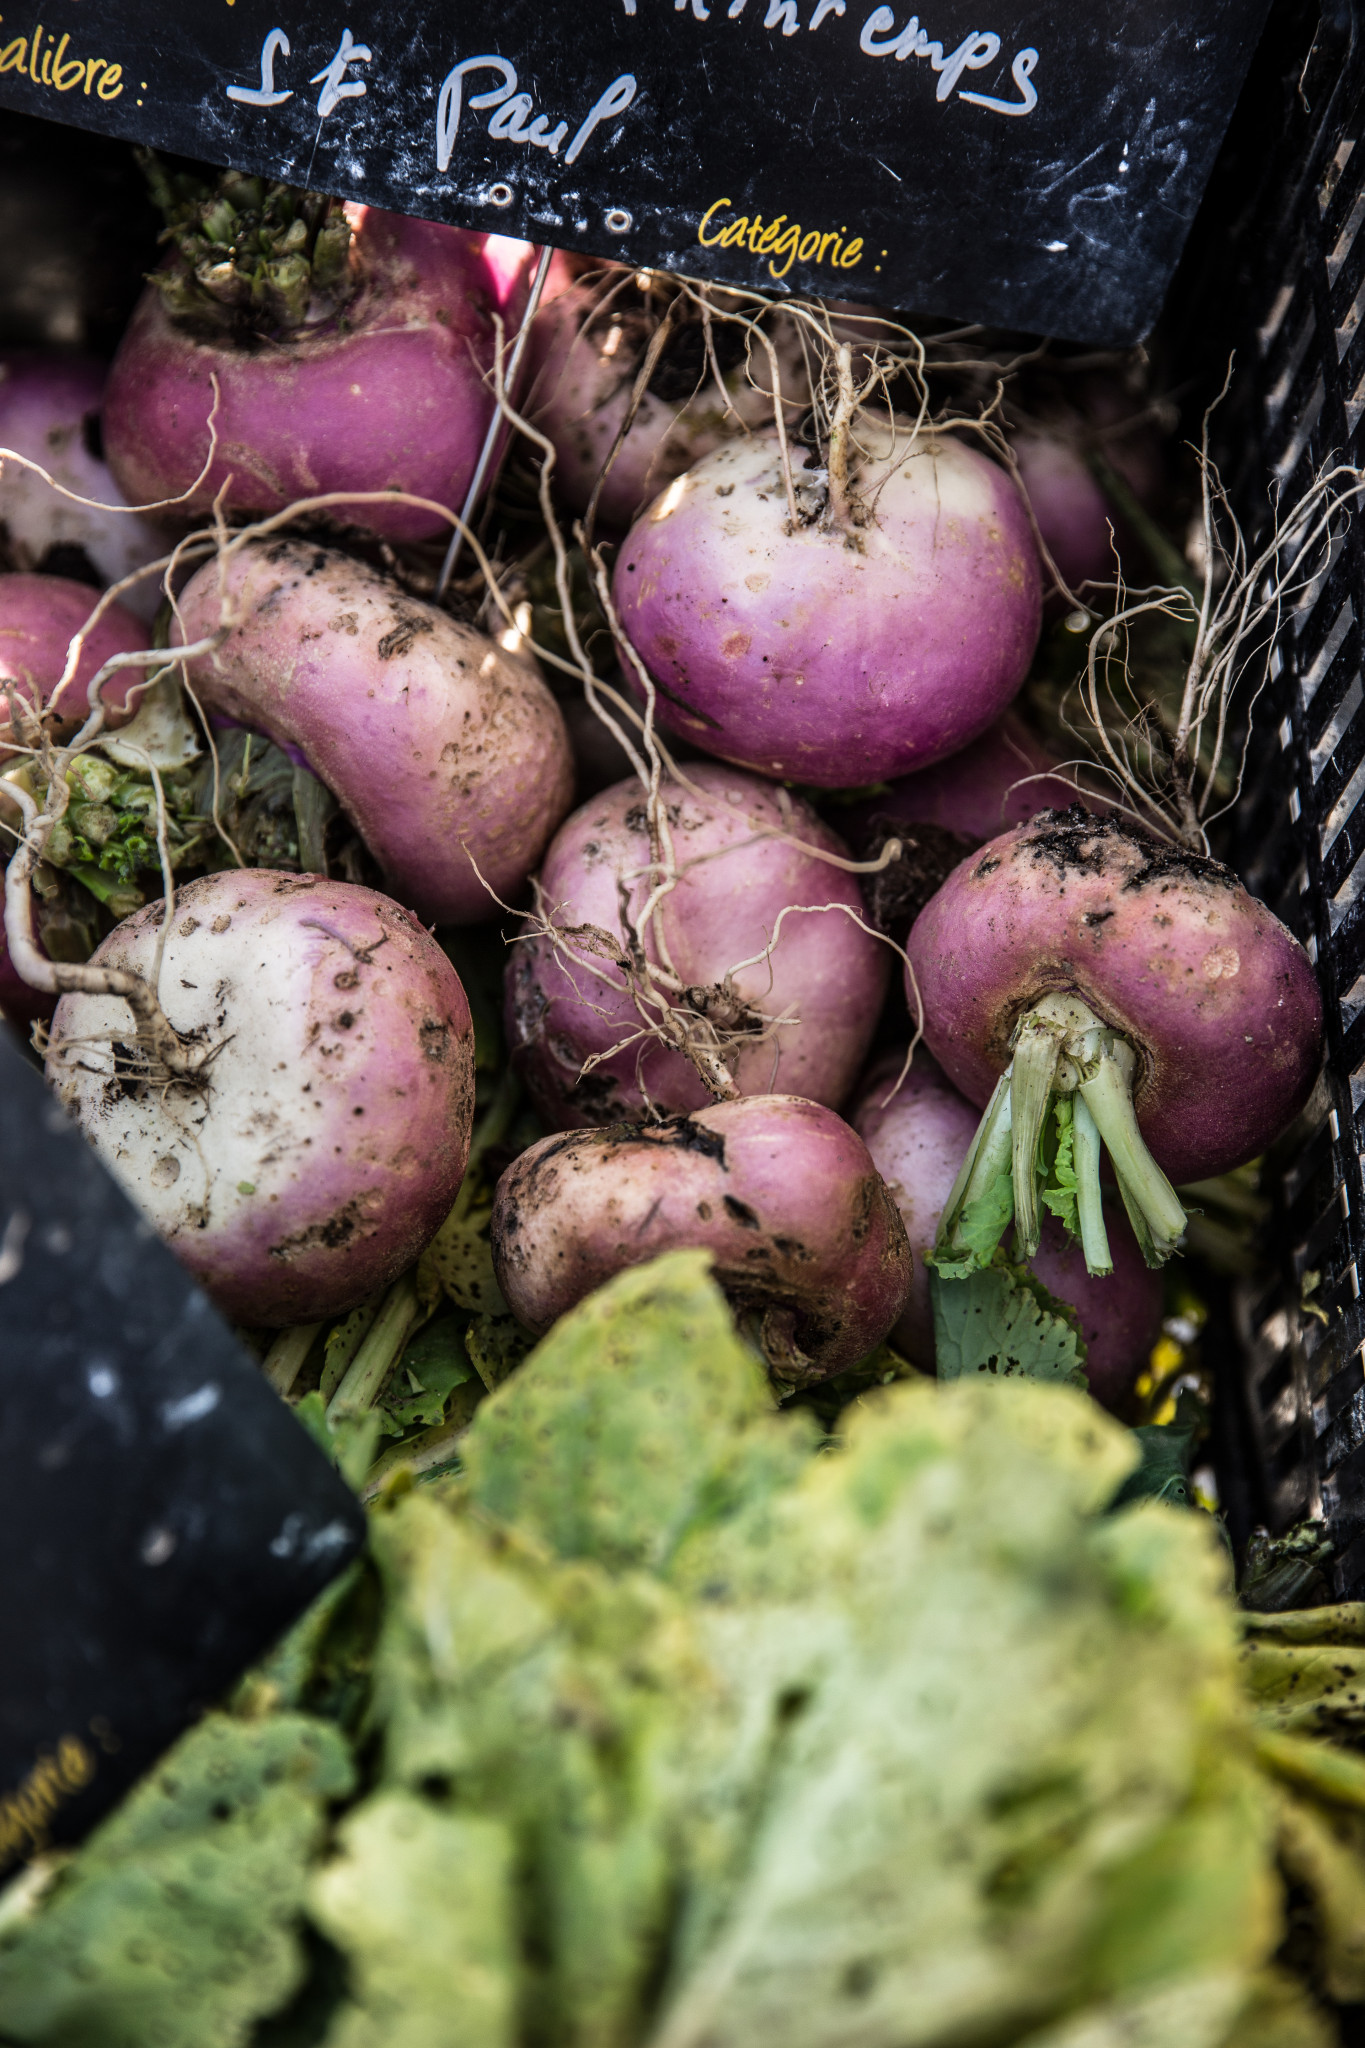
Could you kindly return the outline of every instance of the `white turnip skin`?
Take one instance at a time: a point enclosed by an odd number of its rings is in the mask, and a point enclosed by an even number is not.
[[[236,626],[216,651],[187,664],[195,694],[209,715],[259,731],[294,754],[330,789],[379,864],[394,894],[432,921],[455,925],[481,921],[496,913],[495,897],[515,899],[572,799],[572,766],[564,719],[530,655],[513,653],[340,552],[282,539],[242,549],[226,566],[226,593]],[[212,561],[194,576],[179,601],[187,641],[212,632],[220,616],[219,569]]]
[[[819,479],[799,469],[795,478],[816,514],[792,529],[775,434],[726,444],[674,482],[636,524],[619,552],[612,587],[625,627],[660,688],[658,718],[707,752],[773,777],[844,788],[908,774],[960,750],[1001,715],[1023,680],[1036,645],[1041,617],[1041,567],[1025,505],[1010,476],[980,452],[946,433],[897,431],[865,418],[857,431],[871,455],[852,464],[849,519],[818,512]]]
[[[150,522],[128,511],[98,509],[127,503],[97,449],[106,369],[92,358],[51,356],[35,352],[0,354],[0,446],[38,463],[68,490],[96,503],[77,505],[19,463],[5,463],[0,471],[0,520],[20,568],[66,573],[65,555],[82,556],[104,588],[168,552],[161,536]],[[138,617],[150,621],[160,601],[159,579],[151,576],[132,586],[120,601]]]
[[[370,889],[312,878],[251,869],[218,873],[180,891],[160,979],[162,1003],[177,1031],[219,1047],[200,1088],[169,1087],[131,1071],[132,1016],[121,998],[65,994],[57,1006],[47,1066],[49,1080],[116,1178],[227,1316],[249,1325],[288,1326],[346,1311],[407,1268],[447,1215],[466,1166],[474,1095],[472,1026],[463,988],[445,955],[412,915]],[[98,948],[93,961],[151,973],[163,905],[153,902],[120,925]]]
[[[495,1271],[513,1314],[536,1335],[617,1272],[673,1249],[696,1248],[712,1252],[716,1279],[761,1345],[777,1377],[795,1383],[824,1379],[858,1362],[881,1342],[903,1309],[912,1262],[901,1218],[861,1139],[833,1111],[792,1096],[764,1095],[709,1106],[690,1117],[637,1125],[620,1125],[546,1138],[518,1157],[498,1183],[491,1228]]]
[[[106,460],[131,503],[177,499],[195,483],[209,454],[214,376],[218,381],[217,448],[211,470],[178,515],[187,518],[207,512],[224,486],[228,513],[271,513],[305,497],[334,492],[405,492],[460,510],[493,412],[494,314],[509,311],[505,279],[486,254],[483,236],[358,205],[345,209],[356,230],[351,256],[359,287],[339,315],[276,339],[241,345],[172,320],[157,286],[147,286],[110,370],[104,418]],[[400,542],[448,531],[440,517],[417,506],[357,504],[335,508],[334,519]]]
[[[923,1001],[926,1042],[951,1080],[997,1124],[1006,1170],[1013,1150],[1016,1217],[1027,1244],[1033,1196],[1021,1177],[1053,1087],[1073,1088],[1091,1110],[1120,1180],[1151,1228],[1148,1258],[1167,1256],[1183,1228],[1183,1212],[1163,1176],[1181,1182],[1219,1175],[1255,1156],[1282,1131],[1308,1098],[1321,1060],[1322,1002],[1312,967],[1299,942],[1219,864],[1077,808],[1046,813],[988,843],[956,869],[916,920],[907,946]],[[1008,1068],[1012,1077],[1003,1095],[997,1084]]]
[[[661,902],[645,951],[657,962],[659,928],[683,988],[716,992],[728,969],[761,953],[776,931],[771,963],[746,966],[735,978],[735,993],[768,1017],[791,1016],[772,1035],[742,1046],[732,1071],[741,1094],[783,1089],[837,1107],[856,1079],[879,1014],[892,956],[837,904],[863,915],[855,878],[788,841],[843,855],[847,850],[805,805],[738,771],[708,763],[688,765],[689,788],[663,784],[680,883]],[[543,935],[517,940],[506,973],[508,1042],[541,1115],[558,1128],[698,1110],[712,1098],[686,1055],[662,1043],[632,1044],[579,1078],[584,1063],[638,1033],[641,1020],[621,974],[568,935],[575,926],[593,925],[621,940],[620,884],[626,886],[631,914],[639,913],[653,886],[646,806],[640,784],[633,778],[603,792],[570,816],[551,844],[539,881],[545,913],[565,936],[556,945]],[[778,918],[790,905],[812,906],[809,914]]]
[[[909,1360],[927,1372],[935,1369],[935,1343],[927,1258],[937,1236],[941,1216],[979,1121],[979,1115],[921,1049],[902,1085],[892,1094],[903,1064],[899,1055],[879,1064],[860,1091],[848,1119],[864,1141],[900,1210],[916,1265],[905,1309],[891,1339]],[[1086,1375],[1093,1395],[1107,1408],[1122,1413],[1160,1330],[1164,1292],[1160,1276],[1149,1268],[1117,1203],[1106,1201],[1106,1218],[1115,1271],[1101,1280],[1088,1274],[1082,1251],[1051,1215],[1044,1220],[1040,1248],[1028,1264],[1054,1296],[1077,1310],[1087,1347]]]
[[[48,711],[62,726],[81,722],[89,714],[88,684],[111,656],[147,648],[147,628],[115,600],[88,633],[73,679],[59,690],[72,638],[87,625],[99,597],[88,585],[57,576],[17,572],[0,576],[0,686],[9,681],[28,703]],[[147,680],[144,668],[129,668],[114,672],[100,688],[110,730],[127,721],[127,694]],[[0,696],[0,759],[10,754],[3,742],[10,732],[7,702]]]
[[[528,412],[556,449],[555,481],[572,511],[585,512],[629,408],[636,378],[663,306],[647,313],[627,269],[611,264],[574,279],[560,256],[551,263],[551,291],[533,323],[530,348],[534,369]],[[664,360],[645,395],[601,489],[596,513],[602,527],[622,533],[668,483],[732,435],[773,423],[772,368],[761,344],[736,362],[732,338],[738,331],[719,320],[713,323],[713,344],[723,358],[724,398],[707,359],[699,314],[667,342]],[[784,391],[790,401],[805,385],[798,343],[789,323],[774,328]]]

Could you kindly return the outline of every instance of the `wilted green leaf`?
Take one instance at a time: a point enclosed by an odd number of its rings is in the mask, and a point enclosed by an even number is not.
[[[724,1512],[757,1485],[770,1487],[794,1473],[810,1449],[814,1425],[802,1415],[778,1421],[763,1368],[735,1333],[730,1311],[712,1278],[706,1253],[677,1252],[621,1274],[562,1319],[509,1382],[481,1407],[464,1445],[469,1496],[483,1509],[532,1533],[562,1557],[589,1556],[611,1565],[661,1568],[689,1526]]]
[[[36,1915],[0,1937],[0,2038],[32,2048],[238,2048],[258,2017],[276,2010],[296,1988],[304,1972],[298,1925],[309,1864],[322,1839],[326,1803],[348,1793],[353,1779],[347,1747],[335,1728],[302,1715],[284,1714],[251,1723],[214,1715],[188,1734],[99,1829],[58,1881]]]
[[[516,2039],[517,1946],[513,1894],[514,1839],[502,1822],[446,1812],[400,1791],[377,1794],[349,1815],[340,1829],[340,1856],[315,1877],[310,1902],[314,1919],[349,1958],[352,1992],[328,2031],[328,2048],[511,2048]]]

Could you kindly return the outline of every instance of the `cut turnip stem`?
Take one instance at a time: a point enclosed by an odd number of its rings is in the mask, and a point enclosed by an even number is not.
[[[1082,1240],[1090,1273],[1101,1276],[1111,1264],[1101,1208],[1100,1150],[1105,1149],[1143,1254],[1155,1266],[1172,1255],[1187,1221],[1173,1186],[1226,1171],[1261,1152],[1294,1118],[1311,1090],[1321,1057],[1322,1005],[1311,963],[1293,936],[1217,862],[1078,807],[1041,814],[993,840],[958,866],[919,916],[908,940],[929,1049],[962,1092],[986,1112],[944,1213],[935,1255],[943,1272],[966,1273],[987,1260],[1013,1217],[1025,1259],[1039,1246],[1040,1200]]]
[[[1088,1271],[1098,1277],[1113,1271],[1103,1216],[1100,1164],[1101,1140],[1107,1149],[1119,1190],[1148,1265],[1160,1266],[1176,1249],[1188,1219],[1178,1197],[1142,1139],[1133,1106],[1132,1089],[1139,1062],[1123,1035],[1106,1028],[1083,1001],[1072,995],[1047,995],[1026,1012],[1015,1029],[1013,1061],[994,1092],[961,1175],[943,1212],[938,1253],[943,1269],[974,1261],[962,1227],[968,1204],[989,1199],[1004,1171],[1010,1173],[1010,1201],[1021,1259],[1032,1259],[1041,1239],[1040,1197],[1046,1180],[1039,1147],[1048,1114],[1060,1098],[1071,1097],[1076,1206]]]

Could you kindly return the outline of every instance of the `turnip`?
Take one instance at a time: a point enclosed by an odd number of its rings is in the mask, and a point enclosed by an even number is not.
[[[1078,595],[1085,583],[1112,584],[1121,564],[1131,576],[1135,536],[1115,497],[1131,494],[1130,503],[1145,509],[1159,498],[1163,482],[1161,454],[1148,416],[1135,409],[1126,392],[1111,378],[1090,378],[1072,395],[1079,403],[1054,404],[1020,424],[1011,438],[1021,479],[1044,542],[1064,582]]]
[[[938,1234],[940,1219],[980,1118],[921,1048],[899,1088],[900,1055],[878,1065],[861,1091],[849,1116],[902,1213],[916,1266],[906,1307],[893,1332],[893,1342],[916,1366],[934,1370],[935,1342],[927,1260]],[[1162,1281],[1144,1262],[1135,1238],[1115,1201],[1105,1198],[1107,1234],[1114,1261],[1113,1275],[1100,1280],[1088,1274],[1081,1249],[1050,1214],[1043,1221],[1039,1247],[1029,1264],[1052,1294],[1078,1311],[1087,1348],[1085,1372],[1092,1392],[1104,1405],[1121,1410],[1159,1332],[1163,1301]]]
[[[335,551],[282,538],[238,549],[222,571],[233,629],[218,650],[187,664],[194,693],[210,716],[246,726],[285,748],[331,790],[398,895],[428,919],[453,925],[479,921],[520,890],[572,799],[571,763],[563,718],[529,654],[507,650],[433,605],[410,597],[382,574]],[[184,632],[190,642],[211,634],[220,618],[220,568],[210,561],[192,578],[179,603]]]
[[[686,784],[664,782],[659,806],[666,840],[653,847],[645,792],[634,778],[608,789],[570,816],[550,846],[539,881],[540,928],[515,944],[507,972],[507,1031],[515,1060],[542,1114],[558,1128],[699,1109],[716,1093],[785,1090],[837,1107],[853,1084],[875,1027],[888,974],[888,950],[860,927],[861,899],[853,877],[818,854],[846,855],[841,842],[804,804],[747,775],[713,764],[689,765]]]
[[[1311,1091],[1321,1055],[1322,1005],[1313,970],[1300,944],[1220,863],[1077,807],[1041,815],[994,840],[959,866],[918,918],[908,941],[929,1047],[955,1085],[986,1112],[945,1211],[939,1251],[970,1266],[1015,1218],[1026,1257],[1039,1246],[1038,1158],[1054,1098],[1072,1106],[1079,1231],[1092,1274],[1110,1269],[1098,1178],[1102,1140],[1145,1257],[1158,1264],[1176,1248],[1185,1214],[1170,1182],[1213,1177],[1253,1157],[1289,1123]]]
[[[655,1123],[613,1126],[545,1138],[517,1158],[498,1183],[491,1227],[495,1269],[505,1297],[517,1318],[537,1335],[613,1274],[673,1249],[692,1246],[713,1253],[716,1278],[781,1380],[794,1383],[823,1379],[857,1362],[881,1342],[903,1309],[912,1261],[901,1218],[861,1139],[833,1112],[815,1103],[787,1095],[757,1095]]]
[[[767,353],[742,324],[718,316],[710,320],[710,351],[700,305],[676,290],[663,295],[653,274],[643,292],[630,272],[613,264],[574,278],[560,255],[551,268],[551,290],[534,323],[531,340],[534,381],[528,411],[556,448],[556,485],[573,511],[585,512],[601,479],[596,516],[605,527],[622,532],[672,479],[735,433],[773,422],[773,378]],[[773,330],[788,401],[803,387],[799,349],[790,321]],[[660,354],[619,448],[615,444],[628,419],[637,376],[665,317],[669,323]],[[720,310],[725,295],[711,294]]]
[[[146,519],[117,508],[125,502],[102,456],[100,410],[105,380],[104,366],[89,358],[17,352],[0,356],[0,446],[42,466],[67,492],[94,502],[81,505],[54,488],[26,465],[8,460],[0,469],[0,522],[17,567],[85,579],[100,588],[119,581],[166,552],[159,534]],[[149,576],[125,591],[121,601],[138,616],[150,620],[160,600],[158,579]]]
[[[211,414],[218,438],[214,459],[184,510],[203,513],[224,488],[227,511],[273,512],[299,499],[329,492],[401,491],[459,510],[494,411],[495,314],[515,311],[479,234],[293,191],[238,172],[226,172],[213,190],[158,175],[153,184],[170,223],[171,254],[138,305],[110,372],[104,419],[106,459],[125,494],[136,504],[181,498],[209,460]],[[398,503],[336,508],[334,518],[395,540],[410,540],[446,530],[431,510]]]
[[[147,628],[114,600],[106,605],[87,633],[76,665],[65,681],[71,642],[87,627],[100,600],[89,586],[58,576],[19,572],[0,576],[0,687],[9,684],[28,704],[46,711],[59,726],[84,718],[88,709],[88,688],[93,677],[110,657],[147,647]],[[101,688],[110,729],[129,717],[128,693],[146,682],[141,671],[126,669],[114,673]],[[7,701],[0,699],[0,755],[10,728]]]
[[[835,420],[825,469],[795,469],[790,495],[775,433],[726,444],[674,482],[631,531],[618,556],[612,588],[625,627],[659,688],[658,720],[711,753],[775,777],[846,788],[911,772],[957,752],[998,718],[1022,682],[1038,639],[1042,570],[1023,499],[1006,471],[954,435],[866,418]]]
[[[977,738],[932,768],[906,776],[859,808],[858,820],[882,819],[888,827],[930,825],[982,842],[1025,822],[1042,809],[1068,806],[1075,798],[1075,787],[1053,772],[1060,764],[1032,733],[1013,708]]]
[[[160,989],[173,1030],[205,1051],[196,1085],[185,1086],[160,1073],[140,1045],[132,1014],[120,996],[66,994],[57,1006],[48,1058],[48,1077],[111,1171],[227,1315],[257,1326],[304,1323],[350,1309],[409,1265],[449,1212],[467,1158],[473,1099],[473,1041],[468,1004],[455,970],[414,917],[372,890],[318,879],[256,870],[217,873],[181,890],[157,972],[162,903],[151,904],[120,925],[96,951],[91,966],[131,969]]]

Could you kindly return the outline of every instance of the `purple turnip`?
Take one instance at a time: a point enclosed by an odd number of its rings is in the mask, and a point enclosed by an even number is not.
[[[1164,480],[1161,452],[1147,412],[1135,409],[1127,393],[1111,378],[1090,378],[1075,395],[1080,402],[1049,406],[1045,414],[1022,423],[1011,437],[1019,472],[1043,541],[1065,583],[1078,595],[1084,583],[1112,584],[1120,566],[1131,576],[1135,536],[1102,479],[1107,473],[1113,493],[1131,492],[1132,502],[1145,509],[1158,500]]]
[[[17,572],[0,576],[0,686],[8,683],[31,705],[44,709],[60,724],[83,720],[87,713],[89,683],[110,657],[148,647],[147,628],[114,600],[89,630],[72,676],[64,683],[71,640],[87,626],[99,598],[89,586],[57,576]],[[128,692],[146,682],[143,670],[130,668],[114,672],[101,688],[111,730],[131,715],[127,705]],[[0,756],[9,733],[9,711],[0,697]]]
[[[704,1082],[679,1040],[706,1046],[742,1094],[784,1089],[836,1107],[852,1087],[874,1029],[888,975],[888,950],[860,927],[861,899],[854,878],[817,854],[846,855],[841,841],[802,803],[745,774],[713,764],[689,764],[687,785],[663,783],[661,795],[669,846],[653,851],[644,791],[633,778],[603,792],[568,818],[550,847],[538,884],[546,930],[516,942],[507,971],[507,1029],[514,1057],[543,1116],[560,1128],[699,1109],[718,1091]],[[632,965],[622,910],[633,925],[668,873],[670,860],[680,879],[659,895]],[[655,1001],[668,1004],[669,1034],[640,1035],[658,1011],[635,1000],[650,968]]]
[[[666,309],[653,283],[642,293],[631,272],[613,264],[574,278],[560,255],[551,269],[552,291],[534,322],[531,339],[534,380],[529,408],[535,423],[555,445],[557,486],[573,511],[585,512],[630,409],[636,377]],[[772,373],[766,351],[738,324],[714,317],[711,323],[711,363],[700,308],[672,292],[669,332],[638,409],[602,483],[596,514],[605,527],[622,532],[670,481],[732,435],[773,422]],[[797,338],[788,322],[773,331],[788,399],[804,386]],[[719,369],[725,390],[717,388],[715,368]]]
[[[120,997],[66,994],[57,1006],[48,1058],[49,1079],[113,1174],[228,1316],[256,1326],[305,1323],[350,1309],[409,1265],[445,1218],[464,1173],[473,1104],[473,1037],[467,1000],[453,967],[414,917],[371,889],[257,870],[222,872],[191,883],[179,895],[158,976],[156,946],[165,906],[153,902],[120,925],[96,950],[92,965],[131,968],[159,985],[174,1030],[208,1050],[197,1086],[169,1085],[139,1049],[133,1016]]]
[[[977,738],[935,766],[900,779],[861,808],[858,816],[877,817],[892,825],[931,825],[982,842],[1025,822],[1043,808],[1068,806],[1075,798],[1075,788],[1052,772],[1060,765],[1031,732],[1013,708]]]
[[[0,470],[0,519],[17,567],[88,578],[99,587],[109,586],[166,552],[155,526],[120,507],[125,501],[100,453],[100,412],[105,380],[105,366],[89,358],[17,352],[0,356],[0,449],[11,450],[42,466],[66,490],[95,503],[78,505],[21,463],[6,462]],[[157,578],[149,577],[130,588],[121,601],[138,616],[150,620],[161,598]]]
[[[1076,808],[1049,812],[999,837],[961,864],[920,914],[908,940],[929,1047],[952,1081],[986,1112],[945,1212],[939,1248],[967,1262],[1014,1217],[1026,1257],[1038,1248],[1038,1147],[1055,1097],[1072,1100],[1080,1233],[1092,1274],[1110,1268],[1098,1181],[1102,1140],[1145,1257],[1158,1264],[1176,1247],[1186,1218],[1170,1182],[1213,1177],[1252,1158],[1280,1133],[1308,1098],[1321,1057],[1322,1002],[1308,957],[1290,933],[1216,861]]]
[[[1023,680],[1037,641],[1041,612],[1041,567],[1023,499],[1006,471],[950,433],[889,427],[868,416],[857,427],[857,448],[832,433],[828,470],[794,470],[794,520],[775,433],[726,444],[675,481],[633,528],[619,554],[612,587],[626,630],[659,685],[659,720],[710,753],[773,776],[821,786],[850,787],[919,770],[961,749],[999,717]]]
[[[900,1209],[916,1264],[909,1297],[891,1339],[910,1361],[928,1371],[935,1367],[935,1341],[927,1262],[938,1235],[940,1220],[980,1117],[921,1049],[899,1089],[894,1090],[902,1065],[899,1055],[877,1066],[849,1115]],[[1106,1219],[1114,1274],[1101,1280],[1088,1274],[1081,1248],[1050,1214],[1043,1220],[1040,1244],[1029,1266],[1053,1295],[1077,1310],[1087,1348],[1086,1375],[1093,1394],[1107,1407],[1121,1410],[1159,1332],[1164,1297],[1161,1278],[1146,1265],[1130,1227],[1114,1203],[1105,1198]]]
[[[210,452],[209,415],[215,414],[217,453],[184,512],[204,513],[225,486],[228,512],[271,513],[301,498],[332,492],[404,492],[459,510],[493,414],[494,315],[509,312],[505,280],[488,258],[483,236],[358,205],[345,206],[229,171],[208,196],[187,197],[163,177],[156,187],[171,224],[172,253],[141,299],[111,368],[103,418],[107,460],[122,489],[135,504],[180,498],[201,474]],[[446,531],[438,515],[415,505],[336,507],[334,518],[397,541]]]
[[[530,1148],[505,1171],[497,1187],[491,1228],[495,1269],[506,1300],[519,1320],[537,1335],[613,1274],[673,1249],[698,1247],[713,1254],[716,1278],[781,1380],[798,1383],[823,1379],[856,1363],[883,1339],[903,1309],[912,1259],[898,1212],[861,1139],[830,1109],[789,1095],[762,1095],[709,1106],[688,1117],[550,1136]]]
[[[399,896],[429,919],[448,924],[474,923],[496,912],[494,898],[518,895],[572,799],[571,761],[563,717],[529,654],[513,653],[340,552],[284,539],[244,547],[228,559],[225,590],[235,626],[218,650],[188,664],[192,689],[209,715],[258,731],[302,760],[332,792]],[[212,561],[199,570],[179,600],[183,629],[190,643],[213,632],[220,617],[220,567]]]

